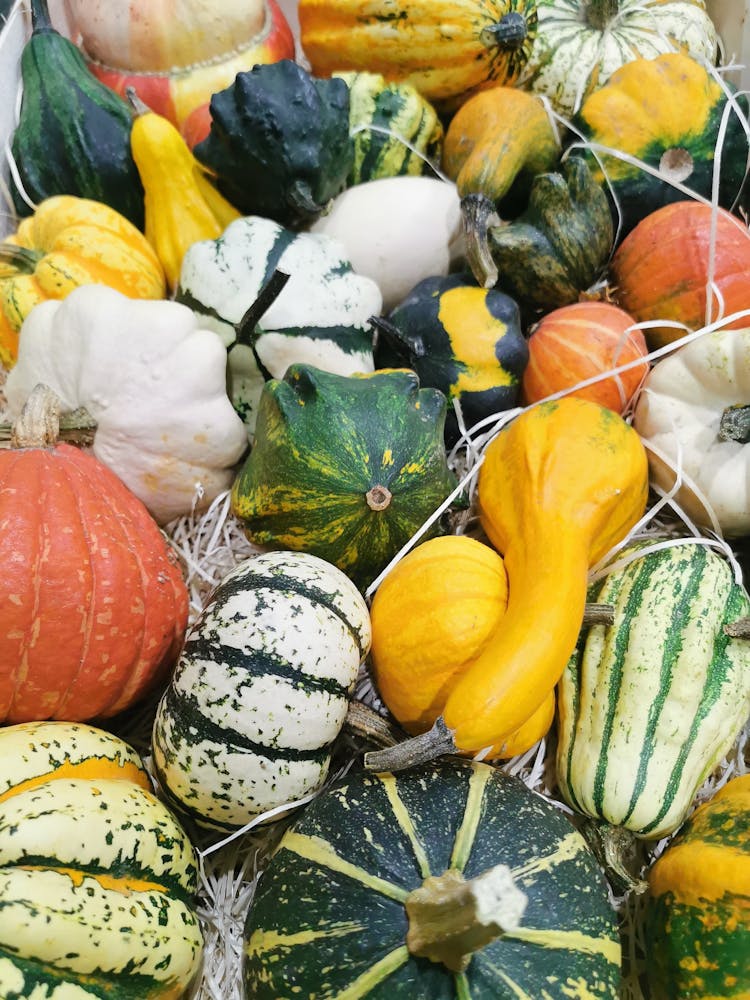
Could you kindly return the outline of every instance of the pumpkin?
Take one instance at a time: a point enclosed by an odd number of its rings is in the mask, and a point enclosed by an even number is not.
[[[63,412],[85,411],[94,424],[93,454],[109,467],[144,504],[160,524],[205,507],[233,482],[234,468],[246,449],[246,433],[225,392],[226,352],[212,331],[201,329],[190,310],[172,301],[148,302],[127,299],[111,289],[89,286],[75,290],[64,302],[41,303],[27,319],[22,330],[18,362],[6,380],[5,391],[10,413],[18,415],[36,384],[43,381],[57,393]]]
[[[247,995],[267,1000],[299,994],[329,1000],[338,997],[408,997],[412,1000],[451,1000],[456,997],[482,996],[510,1000],[523,996],[562,1000],[566,997],[617,998],[620,990],[620,943],[604,880],[582,837],[553,805],[528,790],[522,783],[487,764],[452,761],[395,775],[351,773],[314,801],[285,833],[261,879],[246,921],[244,980]]]
[[[46,0],[32,0],[32,33],[23,50],[21,58],[22,99],[18,122],[10,144],[19,180],[12,187],[13,202],[20,217],[31,214],[39,202],[57,195],[71,195],[106,203],[137,227],[142,229],[144,217],[143,191],[130,148],[131,119],[127,103],[92,76],[77,46],[52,28]]]
[[[649,891],[646,932],[648,982],[654,1000],[696,1000],[707,996],[737,1000],[750,990],[750,969],[746,960],[750,950],[750,927],[747,916],[750,901],[750,774],[732,779],[696,810],[649,871]]]
[[[377,0],[363,7],[359,0],[299,0],[300,35],[302,47],[315,75],[326,76],[341,70],[367,70],[380,73],[387,79],[410,82],[429,100],[458,105],[471,91],[484,85],[513,84],[529,56],[536,29],[536,4],[525,0],[466,0],[460,6],[448,0]]]
[[[700,329],[710,321],[750,308],[750,233],[741,221],[721,208],[715,211],[708,205],[692,201],[681,201],[661,208],[647,216],[621,243],[612,260],[610,270],[617,303],[638,321],[668,321],[674,325],[653,325],[644,331],[651,351],[680,338],[688,331]],[[748,315],[722,325],[732,328],[748,326]],[[710,281],[717,290],[707,302],[707,291]]]
[[[211,132],[194,150],[196,157],[216,175],[219,188],[244,214],[264,216],[288,227],[306,228],[325,210],[330,200],[343,189],[354,160],[354,145],[349,133],[349,90],[343,79],[318,80],[290,59],[259,67],[237,74],[233,84],[213,95],[210,102]]]
[[[171,813],[153,793],[144,765],[131,746],[99,728],[61,722],[34,722],[0,729],[0,904],[5,918],[0,923],[0,994],[6,997],[71,997],[136,996],[145,1000],[175,1000],[184,994],[199,972],[203,942],[194,902],[197,885],[197,859],[187,836]]]
[[[750,327],[739,330],[719,330],[701,337],[659,361],[647,378],[634,415],[634,424],[648,450],[652,481],[666,492],[673,489],[679,471],[681,483],[675,500],[699,524],[709,526],[729,536],[744,536],[750,532],[750,496],[748,492],[746,466],[750,460],[747,398],[750,393]]]
[[[370,648],[370,619],[366,604],[352,582],[339,569],[307,553],[275,552],[244,560],[219,582],[192,629],[168,688],[158,705],[153,730],[153,758],[160,786],[174,806],[202,825],[227,830],[240,828],[258,814],[301,798],[320,787],[326,778],[334,742],[344,722],[360,665]]]
[[[588,599],[614,605],[614,625],[594,625],[585,635],[565,671],[558,692],[558,729],[557,776],[564,799],[580,812],[625,829],[646,840],[657,840],[674,831],[684,819],[697,790],[731,747],[750,714],[750,647],[745,639],[731,638],[723,627],[749,614],[750,600],[743,587],[735,582],[728,562],[705,546],[687,543],[639,555],[639,548],[623,550],[619,558],[632,561],[610,571],[590,591]]]
[[[424,278],[386,318],[374,320],[378,333],[377,367],[407,367],[417,372],[421,385],[441,389],[450,403],[459,404],[464,424],[468,429],[484,418],[518,404],[522,377],[528,358],[528,347],[521,328],[519,311],[515,301],[498,290],[478,288],[466,275]],[[456,414],[449,410],[446,422],[446,440],[450,445],[456,441],[460,433]]]
[[[685,51],[699,61],[714,62],[717,49],[716,29],[703,0],[537,0],[538,29],[532,51],[518,85],[545,95],[560,114],[571,117],[590,94],[607,83],[611,76],[624,64],[636,58],[654,58],[665,52]]]
[[[35,305],[48,299],[62,299],[76,287],[86,284],[103,284],[133,298],[158,299],[165,295],[165,278],[160,262],[146,238],[126,219],[105,204],[71,196],[58,196],[44,200],[31,217],[22,221],[14,234],[5,237],[0,245],[0,363],[9,368],[15,363],[18,351],[18,336],[22,323]]]
[[[529,361],[523,376],[523,396],[527,403],[534,403],[556,393],[573,390],[568,394],[591,400],[622,414],[628,410],[633,397],[649,370],[647,362],[578,389],[572,388],[579,383],[646,357],[647,349],[643,333],[634,326],[635,321],[627,313],[610,303],[598,301],[584,301],[564,306],[545,315],[533,329],[528,341]]]
[[[192,308],[201,325],[215,330],[229,350],[229,393],[252,438],[264,379],[282,377],[291,363],[309,363],[324,370],[344,375],[374,370],[370,317],[379,315],[383,299],[374,281],[353,271],[341,245],[325,234],[296,233],[262,217],[244,217],[230,224],[217,240],[199,241],[190,246],[183,260],[176,298]],[[275,267],[290,280],[259,318],[239,329],[241,321],[271,279]]]
[[[262,393],[254,446],[232,488],[232,509],[243,523],[248,538],[257,545],[308,552],[336,565],[362,588],[369,584],[450,494],[456,484],[448,467],[443,439],[446,399],[438,390],[421,388],[414,372],[396,369],[349,377],[334,375],[306,365],[291,365],[282,380],[267,381]],[[426,536],[442,533],[440,522],[435,522]]]
[[[740,194],[748,164],[747,101],[745,97],[733,98],[734,88],[719,80],[693,58],[683,53],[669,53],[653,59],[636,59],[619,69],[608,82],[585,100],[575,121],[585,140],[595,144],[596,155],[589,160],[596,180],[608,182],[620,223],[620,233],[627,233],[642,219],[665,204],[686,199],[685,194],[670,182],[680,182],[698,195],[711,200],[715,170],[719,165],[718,204],[730,209]],[[599,146],[613,148],[638,159],[658,172],[657,177],[630,161],[605,153]],[[722,139],[720,165],[716,163],[715,150],[729,99],[734,101]]]
[[[0,602],[0,717],[4,722],[24,722],[37,719],[86,720],[116,715],[144,696],[174,664],[184,637],[189,600],[177,562],[150,514],[110,470],[90,454],[64,443],[54,443],[58,430],[56,400],[46,387],[41,387],[29,399],[13,430],[12,449],[0,451],[1,545],[6,555]]]

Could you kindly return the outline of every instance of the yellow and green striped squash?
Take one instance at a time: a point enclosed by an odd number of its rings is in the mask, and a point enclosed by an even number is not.
[[[192,903],[197,881],[196,859],[189,840],[170,812],[152,793],[149,778],[136,752],[118,738],[88,725],[41,721],[0,729],[0,997],[20,1000],[178,1000],[196,976],[202,957],[203,939]]]

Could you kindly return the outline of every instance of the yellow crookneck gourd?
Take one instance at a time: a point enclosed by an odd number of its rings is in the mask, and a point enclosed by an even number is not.
[[[478,506],[481,523],[492,545],[502,554],[508,582],[508,600],[487,641],[466,669],[453,676],[441,714],[430,731],[389,750],[366,754],[365,765],[371,770],[397,769],[448,752],[474,753],[518,739],[521,726],[539,726],[555,687],[574,648],[584,617],[589,569],[626,536],[645,511],[648,488],[648,470],[645,450],[637,434],[617,413],[586,400],[568,397],[527,409],[495,437],[486,450],[478,481]]]
[[[145,192],[145,233],[161,262],[171,291],[178,285],[182,260],[188,248],[196,241],[217,239],[232,221],[240,217],[240,213],[214,187],[205,170],[195,158],[176,127],[164,117],[148,109],[137,97],[132,89],[128,87],[128,97],[135,113],[131,137],[131,149]]]

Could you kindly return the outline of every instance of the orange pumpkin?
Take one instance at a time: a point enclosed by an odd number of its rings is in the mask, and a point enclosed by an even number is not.
[[[569,389],[581,382],[643,357],[648,353],[643,332],[632,328],[636,321],[620,308],[605,302],[585,301],[564,306],[544,316],[534,329],[528,341],[529,361],[523,377],[523,395],[527,403],[534,403],[556,393]],[[648,370],[649,365],[645,362],[626,371],[573,391],[567,394],[590,400],[622,414],[626,411],[631,400]]]

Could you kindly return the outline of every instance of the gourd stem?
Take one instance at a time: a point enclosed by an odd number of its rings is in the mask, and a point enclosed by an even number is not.
[[[731,638],[750,639],[750,617],[744,617],[733,622],[723,625],[723,632]]]
[[[726,408],[721,415],[718,436],[720,440],[725,441],[731,440],[743,444],[750,442],[750,405],[738,404]]]
[[[135,117],[137,117],[149,113],[151,110],[138,96],[134,87],[129,85],[125,89],[125,95],[128,102],[133,110]]]
[[[425,733],[418,735],[387,749],[365,753],[363,761],[366,770],[380,772],[394,772],[411,768],[430,761],[445,754],[455,753],[457,749],[452,732],[446,725],[442,717],[438,717],[431,729]]]
[[[47,0],[32,0],[31,5],[31,14],[32,30],[34,34],[38,34],[55,31],[50,18]]]
[[[367,322],[388,342],[393,345],[398,349],[403,349],[404,345],[401,331],[390,321],[384,317],[376,316],[370,316]],[[425,356],[426,352],[423,342],[415,338],[409,345],[409,353],[418,358]]]
[[[607,604],[589,603],[585,605],[582,623],[582,627],[587,628],[597,625],[601,625],[610,626],[614,624],[614,606]]]
[[[7,441],[11,447],[45,447],[54,445],[57,441],[62,440],[77,446],[86,447],[93,443],[97,425],[85,409],[81,408],[60,416],[60,401],[54,391],[43,384],[35,386],[14,425],[0,423],[0,447],[4,447]]]
[[[290,278],[289,274],[276,269],[264,286],[260,290],[256,298],[246,311],[239,322],[235,327],[235,340],[230,347],[240,344],[254,348],[254,337],[256,328],[261,318],[278,297]]]
[[[508,51],[516,50],[523,45],[528,35],[528,27],[526,18],[518,12],[509,12],[493,24],[482,29],[480,36],[480,41],[489,48],[497,48]]]
[[[353,699],[350,703],[344,723],[344,728],[348,736],[356,739],[360,739],[380,748],[392,747],[405,740],[406,736],[387,718],[357,699]]]
[[[0,245],[0,273],[3,270],[2,265],[7,264],[22,274],[33,274],[39,261],[44,255],[28,248],[7,243],[4,243]]]
[[[586,23],[592,28],[603,31],[610,23],[618,13],[620,8],[620,0],[589,0],[585,12]]]
[[[528,901],[526,895],[516,886],[510,867],[499,864],[468,881],[457,869],[449,869],[441,875],[428,877],[421,886],[411,892],[404,902],[409,924],[406,939],[407,948],[412,955],[440,963],[455,973],[464,972],[473,954],[507,931],[515,931],[520,925]]]
[[[387,509],[391,503],[392,497],[391,491],[381,484],[377,484],[370,489],[365,495],[365,499],[368,507],[373,511],[378,512]]]
[[[615,894],[619,896],[629,893],[641,894],[648,889],[648,883],[636,873],[638,840],[633,832],[623,827],[617,827],[599,819],[587,818],[581,825],[581,832],[597,858]]]
[[[465,244],[465,255],[473,275],[478,284],[484,288],[494,287],[498,280],[498,271],[489,248],[489,227],[502,225],[491,199],[482,194],[470,194],[461,199],[461,210]]]
[[[309,220],[315,219],[321,212],[324,207],[313,198],[309,182],[298,180],[287,190],[286,201],[298,219]]]

